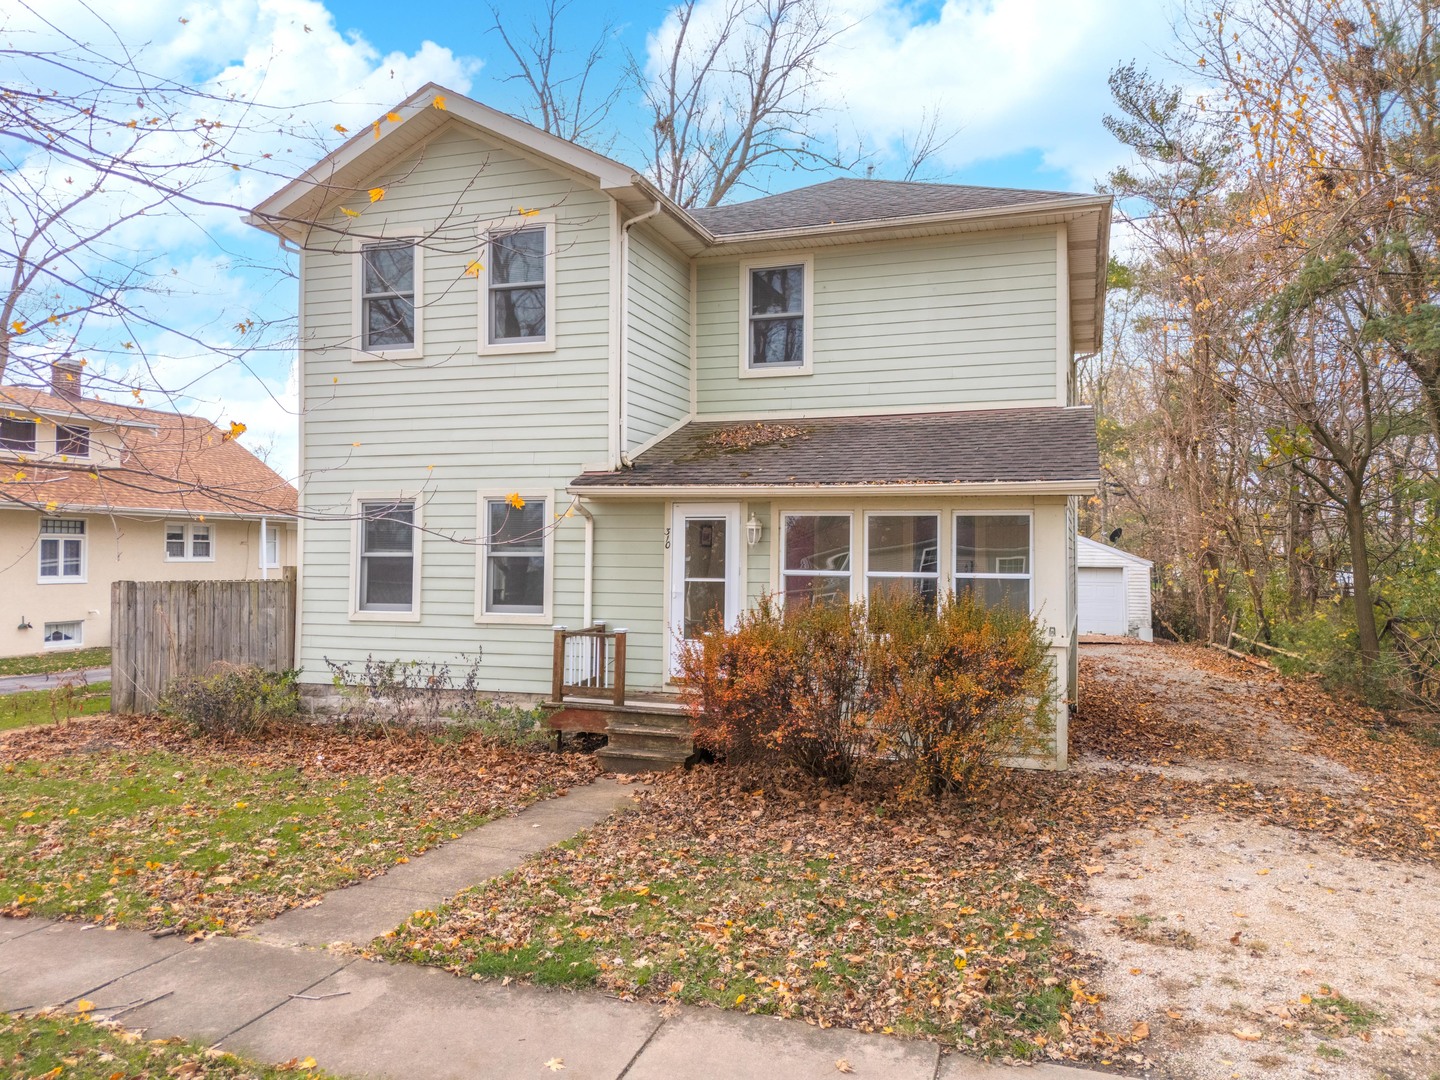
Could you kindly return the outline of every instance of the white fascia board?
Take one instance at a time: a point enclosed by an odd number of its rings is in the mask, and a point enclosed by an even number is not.
[[[597,501],[605,499],[741,499],[798,497],[805,498],[908,497],[964,497],[1057,495],[1062,496],[1096,494],[1101,486],[1097,478],[1065,481],[953,483],[794,484],[774,485],[718,485],[634,486],[572,485],[566,488],[567,493]]]

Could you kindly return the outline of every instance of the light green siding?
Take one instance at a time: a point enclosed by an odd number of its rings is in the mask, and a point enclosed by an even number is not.
[[[665,534],[668,523],[665,504],[659,501],[641,503],[617,502],[592,504],[595,521],[594,618],[612,629],[627,628],[627,686],[638,690],[659,689],[664,681],[666,604],[665,591]]]
[[[813,374],[764,378],[740,378],[740,260],[701,260],[697,276],[697,320],[698,414],[729,415],[768,411],[817,413],[877,408],[913,409],[993,403],[1055,403],[1057,388],[1056,323],[1056,235],[1053,229],[1029,229],[934,239],[886,242],[820,249],[813,252]],[[772,261],[782,264],[788,255],[780,252]]]
[[[690,274],[688,261],[652,235],[641,225],[630,234],[630,322],[628,332],[627,451],[646,443],[685,418],[690,410]]]
[[[347,237],[332,253],[311,250],[304,255],[303,330],[305,513],[300,661],[306,682],[328,682],[324,659],[362,663],[367,654],[386,659],[447,660],[482,650],[485,689],[540,694],[549,689],[551,622],[581,622],[584,520],[579,515],[557,520],[554,537],[554,609],[543,625],[476,624],[478,490],[549,497],[552,513],[563,513],[571,501],[563,490],[584,464],[606,460],[612,204],[608,196],[451,126],[381,178],[385,198],[372,204],[363,194],[351,205],[361,216],[333,215],[332,225],[367,237],[425,233],[423,359],[386,361],[352,359],[353,245]],[[556,222],[556,350],[523,354],[478,356],[480,281],[465,275],[485,223],[514,216],[521,207],[553,215]],[[352,498],[355,492],[416,496],[423,507],[421,618],[414,622],[363,622],[350,617],[353,546]]]

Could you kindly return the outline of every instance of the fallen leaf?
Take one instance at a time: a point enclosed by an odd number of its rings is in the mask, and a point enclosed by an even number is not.
[[[1147,1022],[1141,1021],[1133,1025],[1130,1035],[1132,1041],[1139,1042],[1148,1039],[1150,1035],[1150,1030]]]
[[[1259,1041],[1262,1037],[1262,1033],[1258,1031],[1237,1028],[1232,1030],[1232,1034],[1238,1039],[1245,1041]]]
[[[853,1073],[854,1069],[847,1059],[841,1057],[834,1062],[835,1068],[839,1073],[849,1074]]]
[[[549,1060],[544,1064],[546,1068],[553,1072],[562,1071],[565,1067],[562,1059],[557,1057]]]

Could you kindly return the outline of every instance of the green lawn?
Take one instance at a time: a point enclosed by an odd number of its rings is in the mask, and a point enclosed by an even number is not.
[[[330,1075],[315,1069],[312,1058],[270,1066],[211,1051],[199,1044],[177,1040],[147,1040],[115,1026],[93,1022],[83,1016],[52,1013],[36,1016],[0,1015],[0,1076],[54,1080],[132,1080],[143,1077],[181,1076],[195,1080],[292,1080],[296,1077],[323,1080]]]
[[[327,891],[379,873],[469,829],[596,774],[589,757],[528,752],[495,745],[478,735],[446,741],[418,733],[297,724],[279,728],[266,738],[220,743],[195,735],[183,724],[151,719],[99,718],[86,724],[11,731],[0,738],[0,913],[84,918],[122,925],[233,932]]]
[[[60,687],[49,690],[23,691],[0,696],[0,730],[52,723],[77,717],[109,712],[111,703],[109,682],[86,686]]]
[[[111,662],[111,647],[96,647],[76,650],[60,650],[19,657],[0,658],[0,676],[51,673],[109,666]]]

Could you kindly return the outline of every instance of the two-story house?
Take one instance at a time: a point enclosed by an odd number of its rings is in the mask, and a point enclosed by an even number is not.
[[[570,682],[576,657],[555,651],[554,626],[625,628],[626,695],[669,687],[679,644],[716,612],[728,620],[767,591],[795,604],[895,589],[930,598],[953,588],[1033,610],[1048,624],[1063,699],[1073,692],[1075,663],[1075,508],[1099,481],[1093,414],[1075,405],[1074,355],[1098,348],[1110,212],[1108,197],[844,179],[734,205],[690,212],[670,203],[637,171],[433,85],[416,94],[254,210],[250,220],[301,249],[302,541],[298,654],[307,685],[329,683],[325,662],[389,658],[451,661],[483,649],[483,685],[497,691],[547,696],[562,665]],[[1061,705],[1055,763],[1065,763],[1065,711]]]
[[[204,418],[101,400],[84,393],[82,366],[56,363],[49,388],[0,385],[0,553],[0,590],[10,607],[0,619],[0,657],[111,644],[111,585],[118,580],[193,580],[255,578],[278,575],[296,562],[295,489],[232,437]]]

